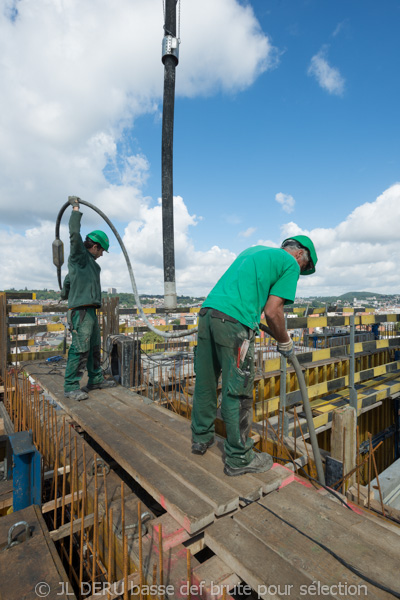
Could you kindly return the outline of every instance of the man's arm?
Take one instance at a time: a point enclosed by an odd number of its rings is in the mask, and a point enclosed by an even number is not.
[[[285,326],[284,311],[284,305],[285,299],[272,295],[270,295],[266,303],[264,309],[264,313],[269,327],[274,337],[278,343],[286,343],[291,341]]]

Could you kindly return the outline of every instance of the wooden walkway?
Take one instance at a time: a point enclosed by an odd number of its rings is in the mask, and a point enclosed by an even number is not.
[[[391,599],[394,595],[378,586],[394,591],[400,598],[400,586],[397,575],[398,558],[400,554],[400,528],[357,510],[351,511],[327,495],[323,495],[285,468],[275,464],[269,473],[230,478],[223,474],[223,447],[221,441],[203,456],[192,455],[190,425],[187,420],[153,403],[148,405],[142,397],[122,387],[91,392],[88,400],[78,403],[63,397],[63,378],[51,372],[50,364],[30,364],[28,371],[80,426],[150,494],[185,531],[188,539],[200,534],[205,545],[216,555],[202,564],[197,563],[193,571],[193,585],[198,586],[209,577],[207,589],[217,580],[215,573],[224,570],[235,575],[235,585],[248,585],[263,598],[309,598],[313,596],[339,599],[364,598],[379,600]],[[214,588],[214,596],[209,594],[208,599],[222,597],[222,589]],[[211,563],[218,566],[211,579],[207,573]],[[250,593],[248,589],[230,587],[230,592]],[[192,599],[205,597],[199,586],[199,593],[193,590]],[[186,597],[177,593],[175,597]]]
[[[231,478],[223,474],[223,445],[221,441],[202,457],[191,454],[191,438],[190,423],[184,418],[154,404],[146,404],[140,396],[120,386],[107,390],[97,390],[90,393],[88,401],[78,402],[63,397],[63,377],[54,374],[51,366],[36,363],[27,370],[67,413],[181,525],[191,534],[195,534],[221,516],[237,510],[241,503],[240,498],[255,500],[278,487],[292,474],[278,465],[268,473]]]

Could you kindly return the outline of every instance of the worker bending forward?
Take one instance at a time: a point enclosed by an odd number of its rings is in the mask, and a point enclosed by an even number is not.
[[[317,258],[313,242],[306,236],[299,235],[284,241],[281,248],[271,248],[259,245],[248,249],[240,254],[211,291],[200,309],[197,350],[195,357],[196,378],[192,414],[192,453],[203,454],[214,442],[218,379],[222,371],[222,395],[221,414],[226,426],[225,457],[224,473],[231,476],[267,471],[273,464],[272,457],[266,453],[254,453],[252,440],[249,436],[252,420],[254,365],[254,342],[262,311],[278,344],[278,350],[287,358],[293,353],[293,343],[286,330],[284,316],[284,305],[294,302],[299,274],[308,275],[315,272]]]
[[[65,280],[61,297],[68,300],[68,321],[72,334],[72,343],[69,349],[64,385],[64,395],[78,401],[88,399],[87,391],[112,387],[117,384],[112,380],[105,380],[101,368],[100,351],[101,337],[96,311],[101,305],[100,267],[96,261],[109,247],[109,241],[107,235],[99,229],[88,234],[84,243],[80,234],[80,225],[82,214],[79,209],[79,197],[68,197],[73,208],[69,222],[70,242],[70,255],[68,261],[68,274]],[[86,366],[88,371],[88,384],[84,389],[80,389],[80,381]]]

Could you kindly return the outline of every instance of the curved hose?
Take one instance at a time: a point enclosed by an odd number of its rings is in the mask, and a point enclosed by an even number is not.
[[[107,223],[117,239],[123,253],[127,266],[130,277],[131,284],[137,307],[141,317],[144,321],[149,329],[158,335],[167,338],[177,338],[191,335],[197,332],[197,327],[190,330],[171,332],[164,332],[154,327],[148,320],[144,312],[140,301],[132,268],[129,257],[123,242],[118,232],[106,215],[102,211],[92,204],[79,198],[79,203],[89,207],[99,214]],[[66,202],[61,208],[57,217],[55,230],[56,240],[59,240],[60,226],[62,216],[68,206],[70,206],[70,202]],[[57,268],[58,282],[61,290],[62,289],[61,280],[61,264]]]
[[[325,485],[325,478],[323,469],[321,456],[315,431],[306,385],[302,370],[296,355],[293,354],[288,360],[292,363],[297,377],[301,393],[305,413],[309,431],[311,444],[319,482],[323,485]]]
[[[317,471],[318,479],[321,485],[325,485],[325,479],[320,451],[317,440],[307,390],[303,373],[298,360],[295,354],[287,359],[292,363],[298,380],[308,427],[310,439]],[[260,329],[272,337],[274,337],[270,328],[261,323],[259,325]]]

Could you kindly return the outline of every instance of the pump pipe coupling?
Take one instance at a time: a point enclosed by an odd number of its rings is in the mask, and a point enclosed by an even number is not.
[[[162,45],[162,60],[163,64],[165,63],[164,59],[168,56],[174,56],[176,60],[176,64],[180,63],[179,62],[179,39],[170,35],[168,35],[163,38]]]

